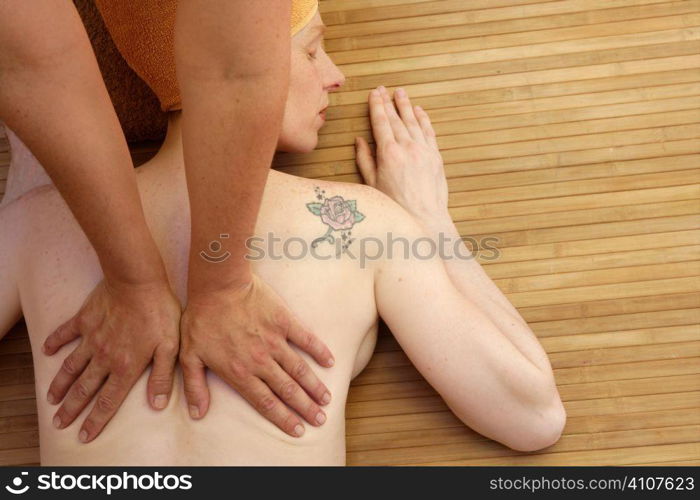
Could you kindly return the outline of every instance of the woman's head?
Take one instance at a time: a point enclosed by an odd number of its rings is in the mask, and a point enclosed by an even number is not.
[[[310,152],[316,147],[318,140],[318,131],[325,122],[319,113],[329,104],[328,93],[342,86],[345,81],[344,75],[325,52],[322,41],[324,25],[320,15],[317,11],[314,16],[306,26],[292,37],[291,44],[290,77],[289,89],[282,126],[277,146],[278,151],[302,153]]]

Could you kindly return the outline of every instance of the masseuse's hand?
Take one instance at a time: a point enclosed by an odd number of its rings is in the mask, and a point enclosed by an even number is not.
[[[252,273],[252,279],[242,287],[189,295],[188,302],[181,321],[182,344],[179,358],[183,372],[185,393],[192,419],[202,418],[207,412],[210,400],[205,371],[207,366],[235,389],[262,415],[291,436],[300,437],[304,431],[303,423],[286,405],[290,406],[312,425],[319,426],[325,421],[325,414],[319,406],[330,402],[330,392],[314,373],[301,356],[291,348],[288,342],[292,342],[309,354],[320,364],[329,368],[334,362],[331,352],[315,335],[307,330],[288,310],[283,300],[262,280]]]
[[[447,214],[448,200],[448,191],[443,162],[437,143],[436,136],[427,113],[418,106],[413,107],[407,95],[399,89],[394,94],[395,106],[388,92],[383,86],[371,92],[369,98],[370,119],[376,147],[376,159],[365,139],[358,137],[356,145],[356,160],[360,171],[366,183],[388,195],[419,220],[440,215]]]
[[[86,299],[78,313],[52,333],[44,342],[44,353],[50,355],[56,353],[60,347],[81,336],[81,342],[64,361],[60,370],[50,385],[47,397],[51,404],[63,403],[54,417],[54,425],[61,429],[72,423],[96,394],[96,402],[81,427],[78,438],[84,442],[93,441],[117,411],[131,388],[153,360],[153,366],[148,382],[148,399],[153,409],[163,409],[168,405],[179,345],[179,324],[181,309],[178,299],[173,295],[167,282],[137,285],[116,284],[102,280]]]

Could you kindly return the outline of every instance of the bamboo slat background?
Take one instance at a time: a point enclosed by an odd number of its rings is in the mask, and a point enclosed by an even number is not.
[[[382,84],[391,90],[400,86],[432,116],[449,179],[451,213],[464,237],[498,236],[501,258],[481,264],[532,327],[549,354],[569,418],[563,436],[554,446],[535,453],[514,452],[463,426],[411,364],[389,332],[382,328],[375,355],[366,369],[352,384],[347,407],[347,461],[349,465],[421,464],[472,465],[700,465],[700,231],[700,123],[700,0],[321,0],[321,12],[328,27],[326,49],[348,77],[344,90],[333,95],[318,149],[310,155],[278,155],[274,167],[293,175],[361,183],[354,162],[354,136],[370,137],[366,100],[370,89]],[[38,437],[30,348],[22,322],[0,344],[0,464],[38,463]],[[9,155],[6,142],[0,142],[0,193],[4,190]],[[132,148],[139,162],[153,153],[154,144]]]

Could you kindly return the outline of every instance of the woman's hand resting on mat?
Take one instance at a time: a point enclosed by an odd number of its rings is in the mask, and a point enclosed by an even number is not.
[[[44,354],[53,355],[64,345],[81,336],[81,342],[65,359],[60,370],[50,385],[47,396],[50,403],[64,402],[53,418],[54,426],[62,429],[72,423],[96,394],[96,402],[81,427],[78,438],[84,442],[93,440],[115,414],[133,386],[153,360],[153,367],[148,382],[148,400],[154,409],[166,408],[170,396],[179,345],[180,302],[173,294],[167,282],[137,285],[117,284],[102,280],[86,299],[78,313],[48,336],[44,343]]]
[[[388,92],[383,86],[371,92],[369,98],[370,119],[376,146],[376,159],[365,139],[358,137],[356,144],[356,160],[360,171],[366,183],[388,195],[419,220],[447,215],[448,190],[442,159],[431,122],[426,112],[418,106],[414,107],[403,89],[398,89],[394,94],[396,109]]]
[[[181,320],[182,345],[179,358],[183,373],[185,394],[192,418],[202,418],[208,410],[210,398],[205,371],[207,367],[234,388],[262,415],[294,438],[304,433],[303,423],[288,407],[292,407],[313,426],[324,424],[325,414],[319,406],[330,403],[330,392],[299,354],[292,349],[290,341],[309,354],[321,365],[328,367],[333,365],[333,357],[328,347],[302,325],[289,311],[277,293],[253,273],[251,281],[242,287],[189,295],[188,303]]]

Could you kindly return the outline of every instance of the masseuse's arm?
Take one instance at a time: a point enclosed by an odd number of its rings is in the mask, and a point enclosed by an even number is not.
[[[288,91],[290,64],[290,0],[276,0],[252,3],[247,0],[181,0],[178,5],[175,41],[176,66],[183,107],[183,145],[192,221],[187,304],[181,321],[182,345],[180,359],[191,418],[203,418],[211,404],[204,368],[210,368],[246,398],[260,413],[290,435],[298,436],[302,423],[287,406],[291,406],[312,425],[318,425],[319,406],[330,401],[329,391],[287,342],[292,341],[326,367],[333,366],[329,349],[294,317],[279,296],[253,273],[246,256],[246,239],[252,236],[265,184],[279,135]]]
[[[180,305],[170,289],[160,255],[146,223],[126,142],[99,71],[96,60],[79,16],[72,3],[52,0],[0,0],[0,116],[31,150],[45,168],[95,249],[105,277],[87,298],[81,310],[46,339],[45,354],[53,354],[67,342],[82,336],[80,344],[67,358],[51,385],[47,397],[54,404],[65,398],[53,421],[61,429],[71,423],[96,394],[96,403],[81,427],[79,436],[84,442],[95,438],[117,410],[130,389],[152,360],[154,365],[148,384],[149,400],[155,409],[164,407],[170,394],[179,341],[178,328]]]

